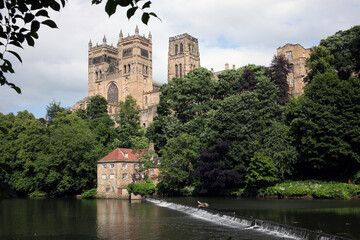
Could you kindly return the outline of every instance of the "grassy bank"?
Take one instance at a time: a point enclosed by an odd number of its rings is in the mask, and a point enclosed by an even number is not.
[[[286,181],[288,182],[279,183],[274,186],[268,187],[259,191],[260,195],[265,197],[276,196],[280,198],[293,197],[305,197],[314,198],[337,199],[350,199],[356,196],[360,196],[360,185],[343,183],[333,182],[309,181]]]

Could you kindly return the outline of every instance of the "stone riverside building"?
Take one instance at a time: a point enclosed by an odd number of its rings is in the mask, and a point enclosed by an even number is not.
[[[311,51],[310,49],[306,49],[299,44],[287,44],[277,49],[277,55],[284,55],[291,64],[287,78],[290,90],[289,94],[292,96],[297,97],[303,93],[303,89],[306,84],[305,84],[303,80],[307,74],[306,69],[305,63],[307,58],[309,58]]]
[[[139,153],[132,150],[132,149],[118,148],[113,151],[97,162],[97,194],[104,197],[109,198],[128,198],[129,194],[126,189],[127,185],[133,182],[143,182],[146,176],[151,179],[156,186],[157,183],[157,178],[159,174],[159,171],[157,167],[159,163],[159,159],[154,159],[154,166],[146,172],[140,172],[140,160],[138,159]]]

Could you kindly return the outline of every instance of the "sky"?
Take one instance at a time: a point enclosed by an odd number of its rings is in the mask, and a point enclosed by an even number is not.
[[[93,44],[100,43],[105,35],[109,44],[117,45],[120,29],[125,36],[134,35],[137,24],[141,35],[151,32],[153,44],[153,81],[167,83],[168,38],[186,32],[199,40],[200,62],[202,67],[219,71],[225,69],[225,63],[239,67],[249,64],[269,66],[277,48],[288,43],[298,43],[307,49],[319,44],[320,40],[334,34],[340,30],[345,30],[360,24],[360,0],[354,0],[191,0],[153,0],[151,8],[162,20],[151,18],[148,25],[141,24],[141,13],[136,13],[130,21],[126,17],[126,9],[119,9],[110,19],[104,10],[105,4],[91,5],[91,0],[69,0],[66,6],[59,12],[51,12],[50,17],[56,22],[58,30],[42,26],[38,33],[39,37],[34,47],[25,46],[23,50],[17,50],[24,62],[20,64],[16,59],[12,59],[15,74],[6,75],[8,81],[13,82],[22,89],[22,95],[7,86],[0,86],[0,112],[4,114],[27,110],[39,118],[46,116],[46,106],[53,101],[60,102],[63,107],[71,107],[78,101],[87,96],[88,66],[88,44],[91,39]]]

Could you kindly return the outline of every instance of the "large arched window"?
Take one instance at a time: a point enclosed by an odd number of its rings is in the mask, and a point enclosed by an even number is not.
[[[117,103],[118,101],[118,89],[115,83],[113,82],[109,85],[107,99],[109,103]]]
[[[175,68],[175,77],[178,78],[178,65],[176,63]]]
[[[180,53],[183,53],[183,44],[181,42],[180,47]]]
[[[181,79],[182,77],[182,64],[179,64],[179,73]]]
[[[175,55],[177,55],[178,51],[178,45],[176,43],[175,48]]]

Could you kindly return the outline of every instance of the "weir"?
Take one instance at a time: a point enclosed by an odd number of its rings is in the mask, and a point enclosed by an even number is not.
[[[240,230],[246,230],[261,231],[264,233],[273,235],[288,239],[295,239],[318,240],[350,240],[347,238],[342,237],[314,231],[306,229],[282,224],[270,221],[250,218],[245,217],[234,214],[226,213],[210,209],[202,209],[170,202],[163,200],[156,199],[150,198],[146,198],[147,201],[157,205],[163,207],[182,212],[190,215],[194,217],[213,222],[217,224],[222,225],[229,227],[237,228]]]

